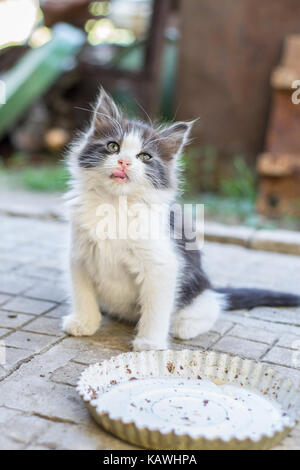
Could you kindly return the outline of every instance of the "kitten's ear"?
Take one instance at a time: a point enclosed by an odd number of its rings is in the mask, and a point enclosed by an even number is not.
[[[112,124],[114,120],[120,120],[121,116],[120,112],[117,106],[111,96],[101,87],[98,99],[94,110],[93,123],[95,127],[100,127],[105,125]]]
[[[168,145],[172,154],[172,156],[176,156],[182,151],[184,147],[188,142],[189,137],[192,127],[195,122],[196,121],[182,122],[177,122],[166,128],[160,131],[160,135],[164,138],[164,140],[168,141]]]

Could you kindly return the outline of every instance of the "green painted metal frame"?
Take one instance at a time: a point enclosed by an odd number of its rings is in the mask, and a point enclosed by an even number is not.
[[[81,48],[85,41],[85,34],[80,30],[70,25],[63,23],[59,23],[52,30],[52,39],[42,47],[28,51],[9,72],[0,77],[4,83],[5,91],[5,103],[0,106],[0,138],[13,127],[17,121],[29,108],[32,103],[46,92],[60,75],[67,70],[70,65],[70,61],[74,58]]]

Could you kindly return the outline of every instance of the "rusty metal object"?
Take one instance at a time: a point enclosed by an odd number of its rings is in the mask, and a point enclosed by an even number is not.
[[[263,214],[273,216],[291,215],[300,217],[300,141],[299,137],[300,119],[300,105],[294,104],[292,100],[292,85],[295,80],[300,80],[300,35],[287,36],[285,41],[282,61],[272,74],[271,79],[271,84],[273,88],[273,99],[266,141],[266,152],[260,155],[257,164],[257,169],[260,176],[260,182],[258,204],[258,211]]]
[[[257,207],[259,213],[273,217],[282,216],[300,216],[300,176],[297,177],[285,176],[278,177],[270,176],[263,178],[260,186],[258,203]]]
[[[279,177],[293,176],[295,174],[300,174],[300,154],[275,154],[265,153],[260,156],[257,164],[257,168],[260,175],[264,176]]]
[[[280,90],[290,90],[292,85],[293,81],[299,80],[300,76],[300,35],[291,35],[286,38],[284,45],[282,60],[280,65],[276,67],[272,74],[271,79],[271,84],[274,89]]]
[[[195,144],[213,148],[219,157],[214,172],[209,175],[211,180],[218,171],[221,181],[232,167],[232,156],[240,154],[246,157],[254,165],[257,154],[263,150],[265,130],[269,111],[270,95],[270,74],[278,62],[283,40],[287,34],[300,33],[300,0],[242,0],[238,1],[226,0],[221,2],[208,0],[190,0],[180,2],[181,14],[181,39],[179,61],[179,72],[178,119],[188,119],[201,117],[194,132]],[[201,189],[201,158],[196,170],[198,174],[198,189]]]
[[[268,153],[264,153],[259,158],[257,165],[257,169],[260,176],[260,182],[258,204],[258,211],[262,214],[270,216],[284,216],[289,215],[296,216],[300,216],[300,154]]]

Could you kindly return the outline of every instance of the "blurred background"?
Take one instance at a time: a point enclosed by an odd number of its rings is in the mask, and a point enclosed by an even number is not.
[[[129,113],[147,119],[147,114],[163,122],[200,118],[194,130],[192,143],[182,158],[185,177],[185,200],[205,203],[206,217],[230,224],[242,223],[249,226],[273,228],[280,227],[295,229],[300,228],[300,105],[292,102],[293,83],[300,78],[300,2],[296,0],[188,0],[118,0],[102,1],[80,0],[0,0],[0,198],[18,191],[42,192],[46,194],[62,192],[66,189],[68,174],[61,161],[64,150],[78,128],[82,128],[90,118],[90,107],[101,83]]]

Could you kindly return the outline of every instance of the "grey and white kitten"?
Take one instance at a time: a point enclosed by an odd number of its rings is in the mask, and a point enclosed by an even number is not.
[[[137,333],[132,346],[137,351],[149,349],[167,349],[169,330],[177,338],[187,340],[210,330],[216,321],[222,309],[249,308],[260,305],[300,305],[300,297],[290,294],[285,294],[255,289],[214,289],[201,267],[200,251],[188,251],[184,240],[166,236],[158,239],[106,238],[99,235],[99,207],[113,207],[118,217],[122,216],[119,201],[121,196],[126,197],[129,211],[136,203],[141,203],[146,207],[159,203],[166,212],[166,233],[174,221],[168,210],[175,199],[177,191],[177,161],[188,139],[192,124],[188,122],[179,122],[163,129],[140,121],[130,120],[123,116],[111,98],[102,89],[89,128],[72,147],[69,157],[69,164],[72,176],[71,189],[69,193],[71,230],[70,253],[70,272],[72,296],[72,312],[64,318],[63,328],[67,333],[77,336],[94,334],[100,326],[102,312],[137,324]]]

